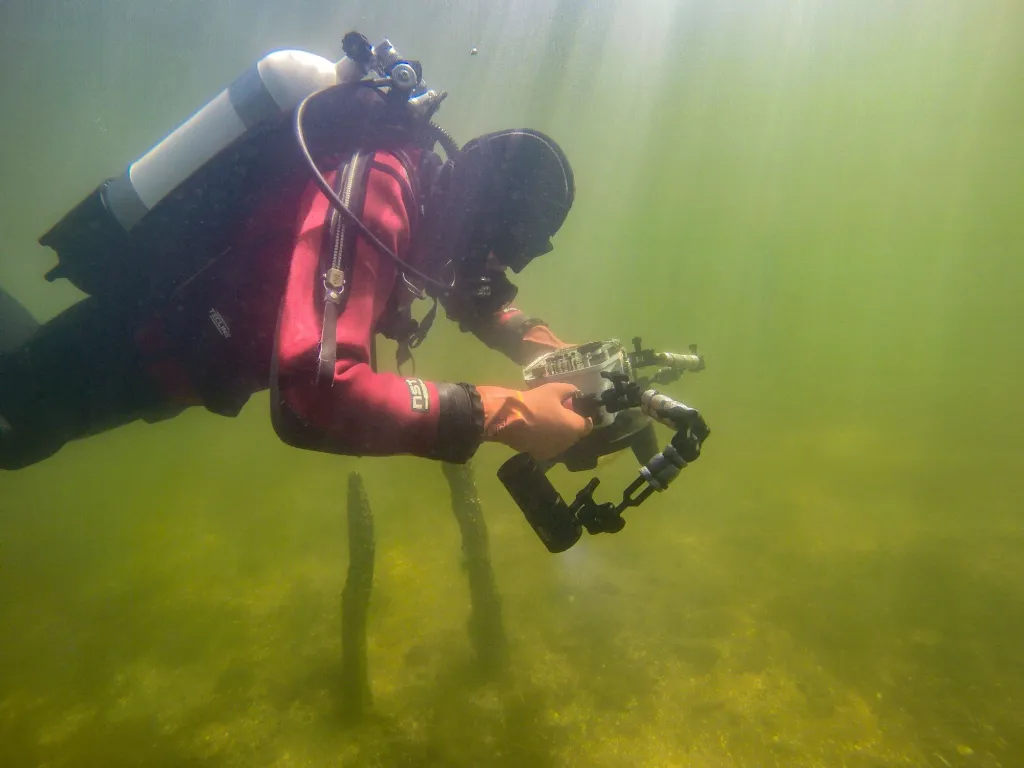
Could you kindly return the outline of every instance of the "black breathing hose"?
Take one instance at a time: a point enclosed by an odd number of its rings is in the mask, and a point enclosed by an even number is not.
[[[441,146],[444,150],[449,160],[452,160],[459,151],[459,147],[453,136],[445,129],[436,123],[430,122],[429,127],[432,136]]]
[[[346,217],[381,254],[391,259],[405,271],[446,294],[450,291],[451,286],[433,278],[403,260],[375,235],[342,201],[328,183],[316,165],[307,144],[303,127],[303,120],[306,107],[316,97],[334,88],[347,87],[374,87],[378,84],[371,80],[362,80],[354,83],[340,84],[311,94],[303,99],[296,110],[294,121],[294,133],[299,147],[307,163],[313,179],[318,187],[335,209]],[[438,141],[449,155],[449,144],[457,149],[454,139],[441,127],[431,123],[432,128]]]

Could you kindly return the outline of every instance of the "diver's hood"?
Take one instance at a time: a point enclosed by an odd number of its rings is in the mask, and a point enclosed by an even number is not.
[[[552,249],[551,238],[565,221],[575,196],[574,175],[565,154],[553,140],[540,132],[524,129],[516,129],[487,134],[469,141],[461,151],[436,170],[427,212],[430,248],[436,258],[451,261],[457,271],[479,271],[492,251],[501,263],[518,273],[534,258]]]

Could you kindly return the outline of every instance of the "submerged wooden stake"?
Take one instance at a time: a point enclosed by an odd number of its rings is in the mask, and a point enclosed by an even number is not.
[[[368,498],[361,476],[356,471],[349,474],[348,499],[349,567],[342,595],[342,708],[345,714],[357,718],[372,706],[372,697],[367,664],[366,629],[367,615],[374,573],[375,545],[373,518]]]
[[[470,589],[471,610],[468,628],[471,641],[479,662],[486,671],[494,672],[501,668],[506,660],[507,644],[501,613],[501,602],[497,590],[490,557],[488,537],[471,465],[443,463],[443,471],[451,490],[452,508],[461,530],[463,551]]]

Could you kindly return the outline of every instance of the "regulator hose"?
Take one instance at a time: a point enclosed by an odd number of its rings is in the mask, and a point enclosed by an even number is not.
[[[445,129],[436,123],[430,122],[429,125],[431,136],[444,150],[449,160],[453,159],[455,155],[459,152],[459,147],[453,136]]]

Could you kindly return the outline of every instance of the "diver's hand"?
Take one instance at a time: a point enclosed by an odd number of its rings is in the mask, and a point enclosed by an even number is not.
[[[565,383],[549,383],[530,390],[520,391],[497,387],[477,386],[484,408],[485,436],[487,440],[500,442],[518,451],[528,453],[539,461],[553,458],[569,448],[593,429],[593,422],[571,410],[572,399],[578,392],[575,386]]]

